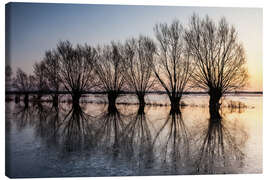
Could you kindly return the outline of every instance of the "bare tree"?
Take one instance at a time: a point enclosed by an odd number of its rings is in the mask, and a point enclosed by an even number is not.
[[[57,46],[57,50],[59,58],[60,68],[60,78],[62,83],[64,87],[72,96],[73,103],[78,104],[83,91],[89,90],[95,86],[94,66],[93,65],[97,57],[97,53],[95,49],[87,45],[83,46],[77,45],[75,49],[69,41],[60,41]]]
[[[166,92],[169,97],[171,104],[172,109],[178,109],[179,105],[182,95],[185,90],[187,86],[186,86],[190,76],[190,72],[191,68],[189,58],[189,54],[185,50],[185,46],[183,36],[183,28],[178,20],[174,20],[171,25],[167,25],[166,23],[160,24],[155,25],[154,29],[159,45],[158,57],[156,59],[153,64],[153,70],[162,87],[166,90]]]
[[[144,107],[145,105],[145,100],[144,98],[147,91],[154,86],[155,82],[156,82],[154,77],[153,79],[153,73],[151,65],[153,64],[153,59],[156,48],[154,43],[150,38],[142,36],[141,35],[138,39],[134,39],[134,38],[131,39],[126,41],[124,49],[123,67],[124,73],[124,78],[130,90],[134,90],[138,98],[140,106]]]
[[[13,83],[14,86],[20,94],[21,93],[25,94],[24,101],[26,105],[28,104],[29,100],[29,91],[33,89],[33,85],[34,77],[32,75],[28,75],[19,68],[18,68],[16,73],[16,77],[14,78]]]
[[[42,61],[38,63],[35,63],[33,67],[34,71],[34,82],[35,90],[39,91],[38,92],[37,99],[40,100],[42,96],[42,93],[48,89],[47,82],[45,76],[45,63],[46,62]]]
[[[57,52],[53,51],[46,51],[45,54],[45,56],[43,60],[45,64],[44,72],[46,80],[47,80],[48,88],[50,91],[54,91],[56,93],[51,94],[53,102],[53,105],[56,106],[58,105],[58,95],[57,93],[60,89],[61,85],[61,81],[59,72],[60,68],[59,56],[58,56]]]
[[[99,57],[97,62],[95,66],[96,74],[99,80],[99,88],[107,93],[109,104],[109,108],[115,109],[116,108],[115,104],[116,100],[120,93],[124,85],[124,80],[122,70],[122,58],[121,50],[122,48],[120,44],[112,43],[111,44],[102,48],[99,47]]]
[[[247,83],[248,75],[246,65],[245,67],[246,61],[243,45],[238,40],[236,29],[232,26],[229,25],[225,18],[222,18],[217,24],[207,16],[202,19],[195,15],[193,15],[190,20],[189,26],[185,33],[185,40],[193,60],[196,67],[192,74],[192,86],[195,87],[200,88],[207,91],[210,97],[209,105],[211,109],[218,109],[220,99],[226,92],[244,87]]]
[[[13,74],[12,69],[10,65],[6,65],[5,68],[5,86],[6,90],[11,90],[12,86],[12,72]]]

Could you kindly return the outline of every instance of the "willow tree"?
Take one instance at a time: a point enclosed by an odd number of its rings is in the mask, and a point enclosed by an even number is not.
[[[165,23],[161,24],[156,24],[154,28],[155,34],[159,44],[158,55],[156,59],[153,63],[153,70],[162,87],[166,90],[166,92],[169,97],[171,104],[172,109],[179,109],[180,101],[184,91],[186,90],[187,84],[190,77],[191,64],[189,60],[189,54],[190,53],[186,52],[185,45],[183,37],[183,31],[184,33],[183,27],[178,20],[175,20],[169,25]]]
[[[35,63],[33,67],[34,71],[34,86],[35,90],[39,91],[38,92],[38,94],[37,98],[40,100],[42,96],[42,92],[46,91],[47,90],[48,90],[47,82],[45,76],[45,65],[44,61],[40,61],[42,62]]]
[[[243,46],[239,41],[235,27],[229,25],[225,18],[221,18],[217,24],[207,16],[202,19],[196,15],[193,15],[190,20],[189,26],[185,32],[185,40],[190,51],[190,54],[196,67],[193,72],[191,78],[193,87],[200,88],[207,91],[210,97],[209,106],[210,104],[210,109],[218,109],[220,99],[226,92],[239,89],[245,86],[247,82],[248,76],[246,64],[245,52]]]
[[[6,65],[5,68],[5,85],[6,91],[11,90],[12,86],[12,73],[13,75],[12,69],[10,65]]]
[[[135,91],[139,101],[140,107],[144,107],[145,105],[145,98],[144,100],[145,95],[149,89],[153,87],[156,81],[153,75],[152,67],[154,54],[156,50],[154,43],[150,38],[142,36],[141,35],[138,39],[134,39],[134,38],[131,39],[126,41],[124,49],[123,67],[124,77],[127,84],[130,90]]]
[[[56,106],[58,105],[58,93],[57,93],[60,89],[61,85],[61,81],[59,72],[60,66],[59,58],[58,54],[54,51],[46,51],[45,54],[45,56],[43,60],[45,64],[45,68],[44,69],[45,73],[45,77],[47,81],[48,87],[49,90],[55,92],[51,94],[53,102],[53,105]]]
[[[79,104],[79,100],[83,92],[89,90],[95,86],[94,65],[95,60],[96,62],[97,53],[95,49],[87,45],[83,46],[78,45],[74,48],[69,41],[62,41],[58,43],[57,48],[58,57],[60,65],[59,73],[61,81],[64,87],[72,97],[73,103],[75,104]]]
[[[121,52],[122,50],[122,46],[121,44],[111,43],[111,45],[108,45],[102,48],[99,47],[99,57],[95,66],[95,71],[97,76],[99,80],[99,86],[98,86],[102,91],[106,92],[108,98],[109,106],[108,108],[112,110],[116,108],[116,100],[120,93],[124,85],[124,80],[122,70],[123,72],[122,59],[123,57]]]
[[[15,79],[14,77],[13,84],[14,86],[18,92],[19,93],[23,93],[25,95],[24,100],[25,105],[28,105],[29,99],[29,91],[33,90],[33,85],[34,77],[30,75],[28,75],[23,71],[19,68],[18,67],[16,74]]]

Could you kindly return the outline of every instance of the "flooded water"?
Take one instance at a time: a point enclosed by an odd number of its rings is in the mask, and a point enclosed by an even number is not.
[[[156,175],[204,174],[245,173],[262,173],[262,95],[251,95],[227,96],[223,101],[223,106],[220,111],[221,117],[220,121],[214,119],[209,115],[208,102],[208,96],[202,95],[192,95],[184,96],[183,101],[187,106],[182,107],[181,111],[171,112],[168,100],[165,95],[147,95],[147,104],[159,104],[158,106],[148,105],[141,111],[136,104],[127,105],[126,102],[136,102],[136,97],[128,95],[118,98],[117,111],[108,111],[106,104],[101,103],[107,100],[101,96],[92,96],[84,97],[80,106],[73,107],[70,103],[61,103],[58,109],[52,107],[51,103],[31,104],[26,108],[23,103],[17,104],[12,102],[6,103],[6,174],[10,177],[40,177],[107,176]],[[233,102],[244,104],[243,108],[232,108],[228,105]]]

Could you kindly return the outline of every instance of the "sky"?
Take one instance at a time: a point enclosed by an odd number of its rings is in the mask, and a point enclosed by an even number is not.
[[[179,19],[184,26],[188,23],[189,19],[193,13],[198,14],[201,18],[208,14],[216,23],[221,17],[225,17],[232,26],[233,24],[238,32],[239,41],[243,44],[246,51],[247,65],[250,77],[248,86],[244,89],[252,91],[262,91],[262,9],[258,8],[229,8],[221,7],[217,8],[213,7],[194,7],[172,6],[128,6],[114,5],[52,4],[28,3],[8,3],[6,7],[7,46],[10,62],[14,72],[19,67],[27,73],[33,73],[32,65],[36,62],[41,61],[46,50],[53,49],[60,40],[68,40],[74,44],[82,44],[86,43],[93,46],[106,44],[112,41],[123,41],[131,37],[137,37],[142,34],[154,38],[153,26],[157,23],[170,23],[175,19]]]

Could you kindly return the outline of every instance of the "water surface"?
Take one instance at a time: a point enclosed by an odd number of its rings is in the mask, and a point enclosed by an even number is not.
[[[187,95],[182,99],[188,106],[182,107],[180,111],[174,112],[170,111],[169,101],[165,95],[147,95],[147,104],[160,104],[157,106],[147,105],[144,110],[138,109],[135,97],[131,95],[119,97],[117,101],[117,111],[108,111],[105,103],[106,97],[90,95],[83,98],[80,106],[74,107],[68,103],[60,103],[59,109],[53,108],[50,103],[30,104],[26,108],[23,103],[16,104],[12,102],[6,103],[6,174],[10,177],[56,177],[79,176],[115,176],[148,175],[205,174],[262,173],[262,96],[252,95],[227,96],[223,101],[223,106],[220,111],[222,118],[219,122],[210,118],[208,106],[208,96],[202,95]],[[245,103],[245,108],[230,108],[226,107],[231,101]],[[128,106],[125,102],[134,102]]]

